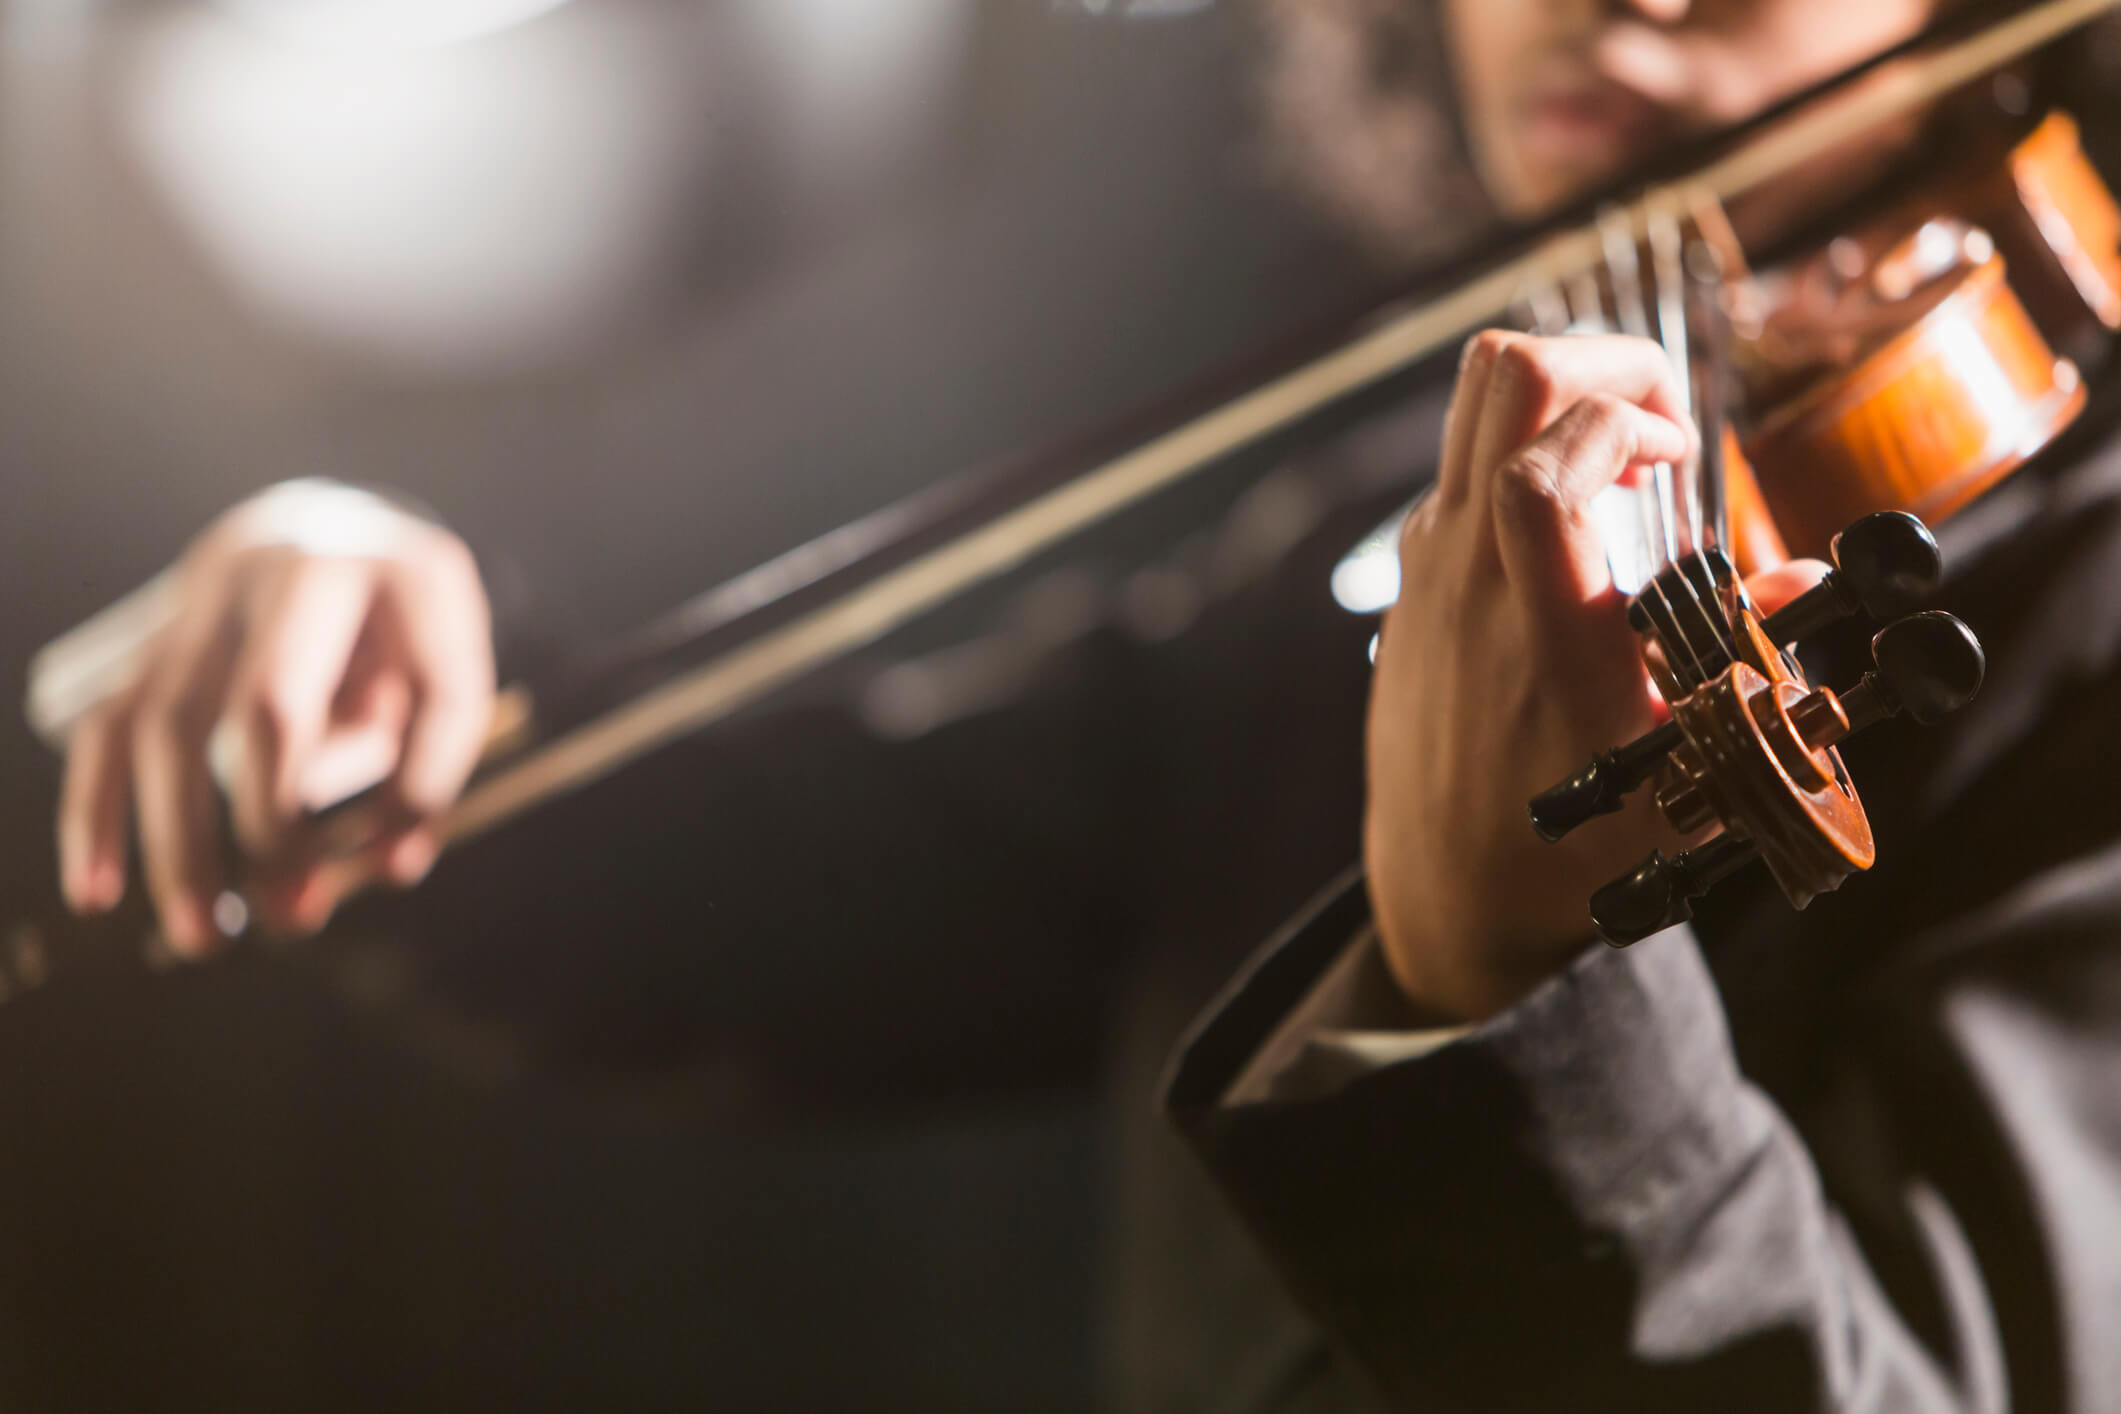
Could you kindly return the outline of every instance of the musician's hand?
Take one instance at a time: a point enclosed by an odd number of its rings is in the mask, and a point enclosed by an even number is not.
[[[1392,971],[1412,1000],[1443,1017],[1477,1020],[1503,1008],[1567,962],[1589,937],[1588,895],[1656,847],[1676,847],[1644,790],[1622,814],[1588,824],[1557,845],[1537,839],[1525,803],[1602,751],[1652,728],[1660,711],[1588,510],[1592,496],[1636,467],[1684,458],[1693,441],[1664,352],[1647,341],[1616,337],[1534,338],[1490,331],[1470,343],[1448,416],[1436,487],[1409,518],[1401,540],[1402,591],[1382,628],[1371,701],[1365,857],[1380,933]],[[1790,566],[1760,591],[1786,600],[1824,569]]]
[[[192,544],[174,570],[175,615],[149,646],[130,687],[83,718],[71,731],[58,827],[63,891],[81,912],[107,911],[124,894],[128,807],[136,813],[145,881],[169,943],[185,956],[209,952],[219,940],[211,910],[226,878],[208,744],[219,736],[237,841],[261,871],[246,883],[265,924],[288,932],[319,928],[348,888],[375,879],[407,884],[424,875],[436,852],[435,817],[455,798],[475,763],[492,710],[494,677],[487,601],[473,558],[456,536],[386,503],[340,486],[321,489],[335,501],[303,500],[300,486],[276,489],[227,513]],[[290,829],[304,812],[386,778],[401,812],[398,825],[355,860],[320,861],[290,847]]]

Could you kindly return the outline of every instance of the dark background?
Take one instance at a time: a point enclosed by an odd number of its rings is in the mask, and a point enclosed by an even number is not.
[[[1331,454],[1271,447],[1200,479],[759,709],[452,857],[417,895],[362,906],[323,942],[160,976],[126,964],[113,941],[53,940],[110,955],[0,1008],[0,1389],[16,1408],[698,1407],[776,1409],[1084,1409],[1130,1375],[1165,1327],[1135,1263],[1181,1236],[1132,1223],[1122,1196],[1168,1160],[1145,1114],[1154,1061],[1210,985],[1354,851],[1366,624],[1339,613],[1325,590],[1332,559],[1405,495],[1432,433],[1419,405]],[[1375,277],[1269,180],[1254,95],[1258,43],[1240,9],[926,0],[895,22],[942,39],[902,51],[858,0],[582,0],[504,34],[412,57],[303,47],[209,5],[11,2],[0,9],[0,644],[16,685],[34,648],[148,577],[223,506],[290,474],[395,486],[432,506],[480,550],[522,661],[565,659],[801,541],[928,485],[1095,427],[1362,295]],[[11,713],[0,727],[0,892],[11,918],[48,914],[56,763]]]

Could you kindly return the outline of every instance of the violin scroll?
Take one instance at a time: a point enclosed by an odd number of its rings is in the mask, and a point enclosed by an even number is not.
[[[1542,838],[1554,841],[1593,817],[1618,810],[1629,794],[1654,780],[1659,808],[1672,828],[1688,834],[1719,826],[1714,839],[1672,857],[1654,851],[1639,867],[1595,892],[1589,908],[1594,926],[1609,943],[1622,947],[1692,917],[1692,900],[1755,858],[1763,859],[1796,908],[1871,865],[1875,856],[1868,821],[1838,757],[1837,745],[1856,732],[1896,714],[1933,724],[1965,704],[1981,686],[1986,660],[1976,636],[1959,620],[1941,612],[1903,613],[1935,587],[1941,570],[1934,539],[1916,517],[1890,511],[1865,517],[1833,541],[1836,568],[1818,587],[1763,621],[1720,556],[1709,554],[1710,579],[1720,587],[1730,662],[1697,686],[1674,693],[1678,678],[1660,668],[1675,650],[1647,616],[1643,654],[1672,709],[1671,720],[1635,741],[1599,755],[1581,773],[1530,801],[1531,822]],[[1781,645],[1857,612],[1875,618],[1895,615],[1872,638],[1873,669],[1844,694],[1809,684]]]
[[[1942,576],[1942,559],[1935,538],[1916,516],[1890,510],[1865,516],[1833,539],[1831,552],[1836,567],[1818,585],[1765,619],[1761,627],[1769,642],[1779,645],[1798,642],[1839,620],[1859,612],[1878,622],[1905,614],[1934,592]],[[1683,736],[1675,722],[1667,722],[1636,740],[1598,755],[1574,776],[1535,797],[1527,807],[1535,831],[1547,842],[1556,842],[1589,820],[1621,810],[1627,796],[1654,777]]]
[[[1821,687],[1791,701],[1771,687],[1753,693],[1749,705],[1764,734],[1773,762],[1789,779],[1809,789],[1839,788],[1854,805],[1854,796],[1837,771],[1831,777],[1817,769],[1817,757],[1860,730],[1903,712],[1920,723],[1934,724],[1972,699],[1985,673],[1985,655],[1974,633],[1953,615],[1929,610],[1890,623],[1873,638],[1874,669],[1845,694]],[[1589,907],[1594,925],[1609,945],[1625,946],[1692,918],[1692,901],[1762,853],[1743,821],[1723,817],[1724,832],[1703,845],[1670,858],[1655,850],[1638,868],[1595,891]],[[1677,828],[1699,828],[1710,819],[1672,818]],[[1675,816],[1672,798],[1659,793],[1668,817]]]

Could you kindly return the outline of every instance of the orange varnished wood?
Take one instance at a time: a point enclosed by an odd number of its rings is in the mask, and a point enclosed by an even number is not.
[[[1849,874],[1869,869],[1876,860],[1875,842],[1866,813],[1836,749],[1808,747],[1790,723],[1790,709],[1812,691],[1799,666],[1770,642],[1753,607],[1742,596],[1733,617],[1742,660],[1721,693],[1701,705],[1714,724],[1701,722],[1703,742],[1722,737],[1742,753],[1727,779],[1726,789],[1742,802],[1749,833],[1791,905],[1803,909],[1812,897],[1837,889]]]
[[[1760,486],[1734,430],[1726,425],[1723,435],[1723,485],[1729,532],[1727,547],[1740,574],[1749,578],[1783,563],[1791,557],[1760,490]]]
[[[2085,394],[2074,365],[2055,356],[2008,284],[2001,256],[1991,252],[1987,259],[1946,276],[1949,284],[1914,323],[1861,358],[1843,377],[1822,381],[1767,416],[1746,444],[1767,503],[1788,548],[1797,555],[1823,555],[1834,533],[1861,515],[1884,509],[1908,510],[1933,524],[1947,518],[2043,447],[2082,410]]]
[[[2121,208],[2082,150],[2078,126],[2066,113],[2050,113],[2030,135],[2019,141],[1992,173],[1975,184],[1963,213],[1993,234],[2011,269],[2013,285],[2047,336],[2058,343],[2073,340],[2089,319],[2099,330],[2121,330]]]
[[[1683,736],[1667,757],[1656,795],[1669,823],[1684,833],[1712,826],[1751,843],[1792,905],[1800,908],[1874,862],[1875,846],[1865,812],[1834,748],[1813,746],[1791,716],[1811,695],[1798,666],[1767,639],[1741,580],[1795,554],[1824,557],[1838,531],[1873,510],[1905,510],[1933,524],[1946,519],[2046,446],[2083,408],[2086,393],[2073,363],[2057,356],[2013,285],[1999,240],[1964,208],[1917,202],[1840,238],[1796,266],[1739,281],[1734,322],[1750,330],[1733,351],[1751,402],[1752,429],[1741,450],[1726,427],[1722,472],[1730,554],[1740,578],[1724,582],[1724,615],[1739,649],[1734,665],[1695,686],[1678,681],[1654,623],[1645,631],[1644,659]],[[1973,187],[1987,195],[1974,204],[2008,222],[2063,338],[2092,319],[2109,327],[2109,303],[2121,288],[2113,250],[2121,219],[2102,187],[2087,191],[2074,126],[2046,123]]]
[[[1636,889],[1684,887],[1692,897],[1749,851],[1762,859],[1791,905],[1799,908],[1875,862],[1871,825],[1835,747],[1852,722],[1833,692],[1813,690],[1747,598],[1743,580],[1796,554],[1825,558],[1837,533],[1873,511],[1906,511],[1933,525],[1948,518],[2051,443],[2086,405],[2077,365],[2054,350],[2121,328],[2121,211],[2082,154],[2074,122],[2053,114],[2022,140],[1971,145],[1959,170],[1795,262],[1750,273],[1722,223],[1694,214],[1693,251],[1717,250],[1729,372],[1735,376],[1741,448],[1726,421],[1720,469],[1727,532],[1716,554],[1668,567],[1631,606],[1646,669],[1678,729],[1658,768],[1656,799],[1668,825],[1686,836],[1715,828],[1729,843],[1668,868],[1659,857],[1614,884],[1634,908]],[[1706,614],[1720,623],[1718,653],[1698,647],[1704,569],[1716,576]],[[1605,771],[1652,737],[1601,759]],[[1639,935],[1633,922],[1619,922],[1620,940]]]
[[[1771,677],[1742,662],[1671,707],[1685,734],[1685,744],[1674,751],[1667,770],[1696,779],[1726,829],[1738,831],[1752,842],[1790,903],[1798,909],[1875,863],[1876,847],[1867,815],[1833,749],[1816,752],[1823,778],[1798,778],[1777,752],[1770,738],[1777,714],[1810,692],[1807,683],[1778,667]]]
[[[1663,765],[1656,797],[1669,823],[1683,834],[1713,824],[1752,843],[1792,906],[1801,908],[1875,862],[1875,844],[1867,815],[1834,747],[1808,747],[1790,722],[1789,709],[1812,692],[1799,667],[1766,638],[1759,615],[1739,583],[1725,579],[1721,605],[1737,651],[1732,665],[1691,692],[1676,691],[1664,644],[1654,631],[1643,634],[1644,657],[1684,736]]]

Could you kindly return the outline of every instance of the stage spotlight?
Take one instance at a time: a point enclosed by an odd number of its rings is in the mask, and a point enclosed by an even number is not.
[[[557,8],[566,0],[218,0],[223,7],[272,32],[301,43],[344,48],[432,48],[498,32]]]

